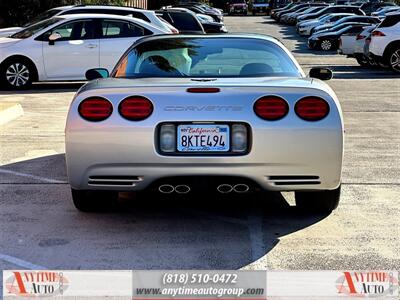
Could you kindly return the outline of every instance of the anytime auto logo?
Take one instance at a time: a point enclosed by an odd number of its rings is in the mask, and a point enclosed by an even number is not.
[[[69,282],[62,272],[42,271],[14,271],[11,276],[6,279],[5,286],[6,292],[9,294],[19,296],[27,296],[36,297],[49,296],[62,295],[63,293],[68,287]]]
[[[338,293],[345,296],[370,297],[392,296],[396,296],[398,293],[398,280],[395,276],[396,274],[392,272],[380,271],[369,271],[367,272],[343,272],[343,275],[338,278],[336,282],[336,285]]]

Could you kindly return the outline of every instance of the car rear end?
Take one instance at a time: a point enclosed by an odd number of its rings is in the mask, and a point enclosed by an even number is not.
[[[132,191],[145,189],[155,184],[159,186],[172,178],[229,177],[238,178],[248,186],[275,191],[314,190],[333,190],[339,186],[341,173],[343,141],[343,126],[340,106],[332,91],[324,84],[311,79],[268,79],[264,80],[250,78],[246,79],[219,79],[211,83],[196,83],[187,79],[175,80],[170,79],[160,80],[143,79],[135,82],[128,79],[109,79],[84,86],[72,102],[68,116],[66,131],[66,155],[68,176],[73,190],[105,190]]]

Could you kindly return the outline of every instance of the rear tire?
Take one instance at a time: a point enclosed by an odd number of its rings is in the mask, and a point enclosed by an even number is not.
[[[392,51],[389,57],[389,64],[392,70],[397,73],[400,73],[400,48],[397,48]]]
[[[72,197],[74,206],[80,211],[85,212],[92,212],[105,211],[111,208],[116,205],[118,198],[118,192],[112,191],[98,191],[80,190],[76,190],[71,188]]]
[[[363,56],[357,56],[356,59],[358,64],[363,67],[369,67],[370,65],[368,58],[367,58]]]
[[[327,40],[322,40],[320,44],[320,46],[321,50],[326,51],[328,51],[332,49],[333,48],[333,44],[331,40],[325,39]]]
[[[309,212],[329,213],[338,207],[340,199],[341,189],[340,185],[336,190],[330,190],[307,192],[295,192],[296,206],[301,210]]]
[[[21,58],[14,58],[16,59],[11,59],[7,61],[1,66],[0,71],[0,81],[3,86],[7,89],[18,90],[26,89],[31,86],[32,83],[35,76],[36,72],[35,68],[29,60]]]

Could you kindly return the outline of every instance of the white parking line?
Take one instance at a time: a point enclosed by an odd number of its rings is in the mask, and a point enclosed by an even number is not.
[[[36,270],[44,270],[47,268],[37,265],[31,263],[18,258],[3,254],[0,253],[0,260],[13,264],[19,267],[21,267],[25,269]]]
[[[29,178],[45,182],[50,183],[58,183],[56,184],[64,183],[68,183],[65,181],[61,181],[43,177],[30,174],[13,171],[10,170],[0,169],[0,173],[10,174],[12,175]]]

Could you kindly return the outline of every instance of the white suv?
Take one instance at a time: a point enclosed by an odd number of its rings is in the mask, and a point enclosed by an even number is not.
[[[34,18],[30,23],[25,25],[25,28],[33,24],[47,19],[56,16],[61,16],[79,14],[108,14],[113,15],[128,16],[146,21],[154,26],[158,27],[164,30],[169,31],[173,33],[177,33],[175,28],[171,28],[172,26],[163,21],[156,15],[154,11],[132,8],[128,7],[112,6],[90,5],[77,5],[75,6],[64,6],[55,8],[48,10]],[[10,28],[6,28],[0,29],[0,37],[5,37],[23,29],[23,27],[12,27]]]
[[[34,81],[64,81],[85,80],[85,74],[87,70],[95,68],[105,68],[110,72],[124,52],[137,40],[147,35],[166,34],[169,33],[144,21],[136,18],[113,15],[95,14],[77,14],[75,15],[58,16],[37,23],[18,32],[8,38],[0,38],[0,85],[10,88],[19,89],[26,88]]]
[[[369,53],[372,59],[378,62],[383,64],[388,65],[396,72],[400,73],[400,12],[388,14],[381,24],[371,33],[371,41],[369,47]]]

